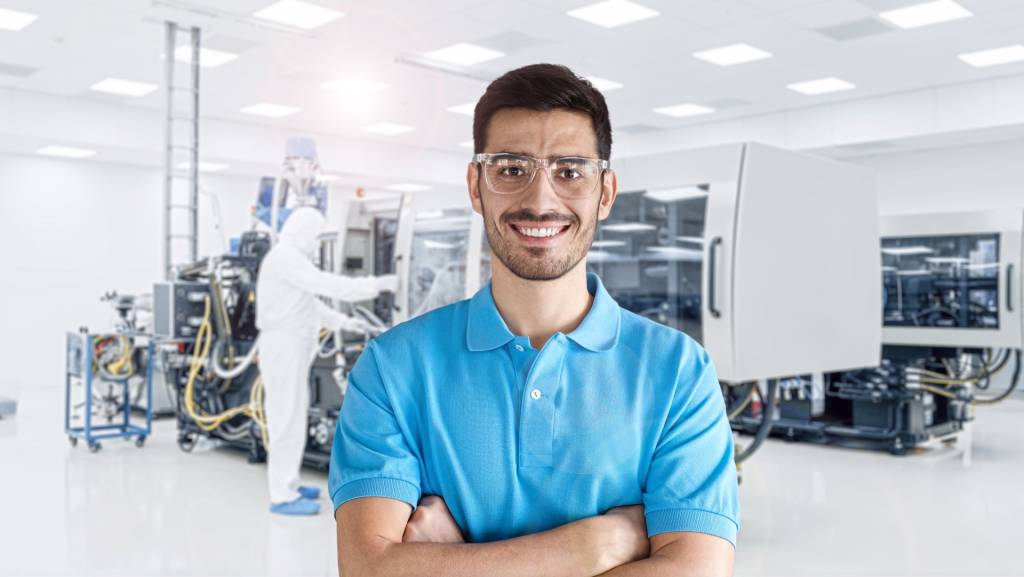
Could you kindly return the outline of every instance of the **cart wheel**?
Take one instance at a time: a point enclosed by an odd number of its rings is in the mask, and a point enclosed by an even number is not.
[[[178,436],[178,445],[181,450],[185,452],[191,452],[194,448],[196,444],[197,438],[195,434],[187,433]]]
[[[145,444],[146,440],[146,436],[140,436],[136,438],[135,442],[135,446],[139,448],[142,448]]]
[[[68,438],[69,442],[72,447],[76,447],[78,443],[78,439],[77,437],[73,435],[69,435]]]
[[[102,447],[101,443],[97,442],[90,442],[89,444],[89,448],[90,452],[95,453],[97,453]]]

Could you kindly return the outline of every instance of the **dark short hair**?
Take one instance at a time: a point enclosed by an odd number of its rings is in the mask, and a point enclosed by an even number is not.
[[[606,160],[610,159],[612,134],[607,106],[603,95],[587,80],[578,76],[566,66],[550,64],[534,64],[510,71],[493,81],[476,104],[474,116],[473,131],[475,153],[483,152],[486,145],[490,120],[497,111],[508,108],[522,108],[544,112],[556,109],[568,109],[585,113],[590,116],[596,137],[599,157]]]

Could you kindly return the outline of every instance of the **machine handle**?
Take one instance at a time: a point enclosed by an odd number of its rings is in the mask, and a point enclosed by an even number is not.
[[[722,243],[722,237],[714,237],[711,242],[709,247],[708,290],[708,310],[712,317],[717,318],[721,318],[721,311],[717,308],[716,287],[717,283],[716,274],[716,267],[718,248]]]
[[[1007,265],[1006,293],[1006,300],[1007,310],[1011,312],[1013,311],[1012,302],[1012,279],[1014,266],[1012,262]]]

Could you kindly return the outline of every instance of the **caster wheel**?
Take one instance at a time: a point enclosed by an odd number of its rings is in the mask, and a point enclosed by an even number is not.
[[[78,437],[69,434],[68,439],[71,446],[72,447],[76,447],[78,443]]]
[[[89,448],[90,452],[95,453],[99,452],[101,450],[102,446],[99,442],[92,442],[90,443],[89,444]]]
[[[179,435],[178,440],[178,445],[181,450],[185,452],[191,452],[194,448],[196,444],[197,437],[193,434],[186,434],[184,435]]]
[[[146,436],[141,436],[136,438],[135,442],[135,446],[139,448],[142,448],[145,444],[146,440]]]

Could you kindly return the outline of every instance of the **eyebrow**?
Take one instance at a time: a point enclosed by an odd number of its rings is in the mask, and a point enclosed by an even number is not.
[[[586,154],[574,153],[562,153],[558,154],[554,154],[546,158],[556,159],[561,158],[592,158]],[[522,156],[535,157],[539,158],[540,157],[531,153],[523,151],[507,150],[503,151],[499,151],[491,154],[504,154]]]

